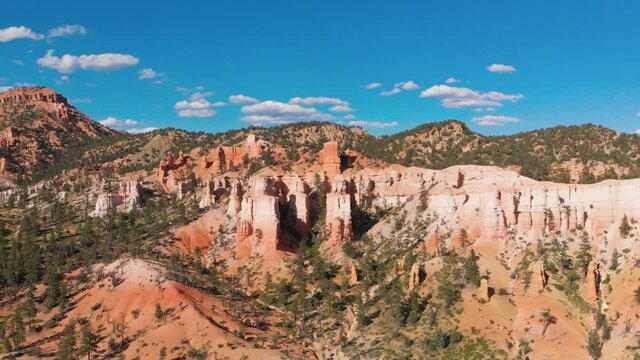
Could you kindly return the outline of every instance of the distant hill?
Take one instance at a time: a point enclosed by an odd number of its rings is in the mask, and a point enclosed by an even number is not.
[[[455,165],[469,164],[482,165],[495,165],[512,168],[529,177],[539,180],[588,183],[609,178],[631,178],[640,177],[640,136],[633,134],[625,134],[600,126],[589,124],[577,126],[561,126],[502,136],[484,136],[470,130],[464,123],[454,120],[437,123],[424,124],[413,129],[389,136],[382,136],[364,144],[358,149],[368,156],[394,163],[440,169]]]
[[[267,128],[251,127],[213,134],[172,129],[164,129],[145,134],[134,135],[111,130],[92,120],[69,104],[63,96],[47,88],[22,88],[8,91],[0,96],[0,156],[5,159],[4,173],[26,175],[34,180],[52,176],[65,169],[90,166],[98,167],[107,162],[121,159],[125,170],[155,167],[167,151],[187,151],[196,147],[208,148],[238,144],[251,133],[268,142],[289,149],[304,149],[316,152],[329,140],[337,141],[341,149],[354,149],[369,157],[390,163],[439,169],[462,164],[493,165],[510,168],[537,180],[588,183],[609,178],[625,178],[640,177],[640,135],[624,134],[598,125],[561,126],[502,136],[486,136],[472,131],[462,122],[455,120],[423,124],[413,129],[391,135],[376,137],[361,128],[325,122],[307,122]]]
[[[69,104],[66,98],[50,89],[44,88],[21,88],[10,90],[0,95],[0,157],[4,158],[6,172],[21,175],[52,163],[56,156],[71,148],[79,146],[100,138],[114,135],[116,132],[92,120],[87,116]]]

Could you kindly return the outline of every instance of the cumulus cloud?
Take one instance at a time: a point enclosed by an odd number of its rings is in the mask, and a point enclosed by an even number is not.
[[[58,37],[64,37],[71,36],[76,34],[83,35],[87,32],[85,28],[81,25],[66,25],[54,28],[49,31],[47,37],[48,40]]]
[[[13,63],[18,66],[24,66],[24,62],[21,60],[15,59],[17,60],[12,60]]]
[[[346,114],[348,115],[344,115],[343,118],[343,119],[348,120],[355,119],[355,116],[352,114]]]
[[[99,121],[99,123],[105,126],[117,128],[120,128],[128,126],[134,126],[138,124],[138,121],[130,119],[121,120],[114,117],[107,117],[106,119]]]
[[[337,105],[332,107],[328,110],[330,110],[334,112],[352,112],[356,110],[352,109],[349,105]]]
[[[212,107],[221,107],[226,106],[226,103],[222,101],[219,101],[214,103],[213,102]]]
[[[502,106],[502,102],[507,101],[514,102],[523,98],[522,94],[506,94],[495,91],[484,93],[464,87],[454,87],[446,85],[436,85],[424,90],[420,94],[420,98],[435,98],[439,99],[444,107],[451,108],[478,107],[478,106],[497,107]]]
[[[229,96],[228,100],[233,104],[255,104],[259,102],[260,101],[252,97],[241,94],[236,94],[238,95],[233,95]]]
[[[142,134],[154,131],[159,129],[156,127],[145,127],[143,128],[133,128],[126,130],[128,132],[132,134]]]
[[[295,97],[289,100],[289,104],[294,104],[304,106],[328,105],[343,105],[348,106],[349,104],[348,102],[338,98],[322,97],[307,97],[303,98],[299,97]]]
[[[461,80],[454,77],[448,77],[450,78],[446,79],[445,83],[447,84],[451,84],[460,82]]]
[[[10,86],[0,86],[0,93],[3,93],[12,89],[14,87]]]
[[[484,115],[486,116],[472,118],[471,121],[478,125],[483,126],[499,126],[503,125],[507,123],[516,123],[520,121],[520,119],[515,117],[504,116],[498,115]]]
[[[178,102],[174,105],[174,109],[176,110],[179,117],[192,118],[211,118],[217,115],[216,111],[211,109],[212,105],[210,102],[203,98],[191,101],[183,100]]]
[[[37,33],[26,27],[22,26],[12,26],[4,29],[0,29],[0,42],[6,42],[18,39],[42,40],[45,36]]]
[[[383,91],[378,95],[383,96],[391,96],[399,93],[402,91],[398,88],[394,88],[394,89],[387,91]]]
[[[516,71],[515,67],[511,65],[499,64],[490,64],[486,69],[491,72],[504,73],[511,73],[516,72]]]
[[[365,85],[365,88],[368,89],[375,89],[380,87],[384,84],[378,82],[375,82]]]
[[[61,57],[53,56],[54,49],[49,49],[45,56],[37,60],[37,64],[44,67],[54,69],[61,73],[71,73],[79,69],[83,70],[106,71],[118,70],[123,68],[137,65],[140,60],[131,55],[124,54],[110,53],[86,55],[82,55],[78,56],[66,54]]]
[[[399,88],[403,90],[409,91],[413,91],[419,89],[419,85],[413,81],[409,80],[410,81],[396,83],[395,86],[395,88]]]
[[[215,93],[211,91],[203,92],[201,92],[197,91],[190,95],[189,100],[191,101],[195,101],[207,98],[208,97],[213,96]]]
[[[355,121],[351,121],[347,124],[350,126],[370,127],[371,128],[385,128],[398,126],[400,124],[396,121],[388,122],[368,121],[362,120],[357,120]]]
[[[320,112],[314,108],[307,108],[297,104],[286,103],[270,100],[250,105],[246,105],[241,108],[241,113],[247,114],[240,119],[247,122],[257,125],[284,124],[307,121],[328,121],[333,119],[333,116]]]
[[[138,78],[139,80],[150,79],[157,77],[159,74],[154,69],[150,68],[145,68],[138,71]]]

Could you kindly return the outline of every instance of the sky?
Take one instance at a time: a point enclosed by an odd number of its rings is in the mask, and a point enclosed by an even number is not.
[[[58,0],[54,2],[14,2],[0,13],[0,92],[16,86],[48,86],[65,95],[76,107],[107,126],[136,133],[166,127],[216,132],[253,125],[264,126],[314,120],[361,126],[376,135],[396,133],[429,122],[456,119],[466,122],[474,131],[489,135],[506,134],[559,125],[595,123],[623,132],[635,132],[640,126],[640,49],[639,2],[614,0],[458,1],[295,0],[243,1],[119,1],[99,2]]]

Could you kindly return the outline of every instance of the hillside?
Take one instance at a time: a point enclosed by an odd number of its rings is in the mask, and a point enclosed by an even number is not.
[[[50,89],[44,88],[21,88],[10,90],[0,95],[0,149],[2,158],[7,162],[3,170],[13,174],[22,175],[32,170],[47,166],[52,163],[57,156],[69,149],[88,143],[93,140],[114,135],[114,131],[94,121],[69,104],[66,98]]]
[[[618,133],[610,129],[590,124],[575,126],[561,126],[502,136],[485,136],[473,132],[462,122],[451,120],[439,123],[425,124],[410,130],[388,136],[383,136],[364,143],[358,150],[371,157],[382,159],[390,163],[396,163],[440,169],[455,165],[471,164],[476,165],[494,165],[512,168],[519,171],[524,175],[535,179],[562,182],[592,183],[598,180],[614,178],[631,178],[640,176],[640,136],[633,134]]]

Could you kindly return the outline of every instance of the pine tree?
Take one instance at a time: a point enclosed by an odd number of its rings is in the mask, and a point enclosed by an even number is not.
[[[13,349],[18,349],[26,339],[25,334],[25,328],[21,312],[17,310],[12,317],[9,330],[9,336],[13,344]]]
[[[627,215],[625,214],[623,217],[621,224],[619,227],[620,234],[625,238],[629,236],[633,228],[632,227],[629,222]]]
[[[31,330],[32,324],[37,314],[37,308],[35,304],[35,302],[34,295],[32,290],[29,290],[27,295],[27,299],[21,308],[28,320],[28,326],[30,332]]]
[[[63,331],[63,337],[60,341],[58,345],[58,351],[56,354],[55,360],[77,360],[76,349],[76,340],[75,325],[75,321],[71,321],[68,325],[66,325]]]
[[[464,266],[466,279],[467,283],[473,284],[479,287],[481,279],[479,267],[477,261],[478,257],[473,249],[464,262]]]
[[[576,256],[577,263],[580,268],[582,272],[582,276],[586,277],[588,271],[589,265],[593,259],[593,255],[591,253],[592,248],[589,236],[585,231],[582,236],[580,244],[578,253]]]
[[[91,360],[91,354],[97,347],[99,339],[98,340],[98,335],[93,332],[89,323],[88,322],[82,325],[81,332],[81,345],[80,350],[82,354],[87,354],[88,360]]]

